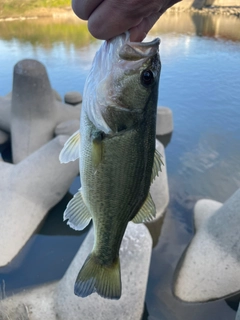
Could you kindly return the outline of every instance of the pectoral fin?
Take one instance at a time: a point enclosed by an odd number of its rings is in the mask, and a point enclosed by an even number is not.
[[[132,220],[135,223],[149,222],[150,221],[156,216],[156,210],[155,205],[150,194],[150,192],[140,210]]]
[[[152,183],[154,179],[155,179],[157,175],[158,177],[158,172],[161,171],[162,171],[161,166],[164,165],[164,164],[161,158],[162,158],[162,155],[156,150],[155,149],[154,160],[152,171],[151,182]]]
[[[68,220],[67,224],[72,228],[75,230],[83,230],[89,223],[92,218],[90,213],[84,202],[83,198],[82,197],[81,190],[79,190],[74,196],[72,200],[68,203],[67,207],[64,213],[63,219],[64,221],[68,219]]]
[[[79,130],[73,134],[66,142],[64,145],[64,146],[60,153],[59,157],[60,163],[68,163],[68,162],[77,160],[79,157],[80,139],[80,134]]]

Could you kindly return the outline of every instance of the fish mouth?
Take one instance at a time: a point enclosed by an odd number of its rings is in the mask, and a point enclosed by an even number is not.
[[[142,59],[146,58],[150,58],[157,54],[159,50],[160,40],[159,38],[155,38],[155,39],[149,42],[130,42],[130,34],[126,34],[126,43],[124,43],[119,52],[119,57],[124,60],[136,61]]]

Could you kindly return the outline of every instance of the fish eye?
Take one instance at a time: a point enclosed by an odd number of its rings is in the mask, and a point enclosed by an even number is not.
[[[151,70],[144,70],[141,74],[141,81],[142,85],[146,87],[150,85],[154,82],[154,76]]]

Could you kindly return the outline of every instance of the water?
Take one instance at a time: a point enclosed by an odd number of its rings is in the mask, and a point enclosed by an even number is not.
[[[162,16],[160,23],[152,30],[150,37],[159,36],[162,41],[160,50],[162,66],[159,100],[159,105],[171,107],[174,117],[174,131],[166,150],[168,176],[171,199],[159,239],[153,251],[146,298],[145,319],[154,320],[190,320],[235,319],[235,311],[236,303],[232,303],[232,308],[223,300],[200,304],[185,304],[173,297],[171,289],[175,268],[182,253],[193,236],[192,210],[196,200],[205,197],[224,202],[240,185],[240,125],[240,19],[232,17],[191,15],[186,13],[171,15]],[[91,64],[92,59],[100,43],[89,36],[85,25],[75,20],[39,20],[34,21],[0,22],[0,95],[4,95],[11,91],[13,65],[22,58],[34,58],[44,63],[47,68],[52,86],[63,96],[67,91],[78,90],[82,93],[85,79]],[[7,293],[17,292],[23,288],[61,278],[86,234],[87,230],[81,233],[72,230],[62,222],[61,214],[70,196],[69,194],[49,215],[46,220],[29,242],[20,255],[8,267],[0,269],[0,281],[5,280]],[[79,185],[77,178],[70,190],[73,194]]]

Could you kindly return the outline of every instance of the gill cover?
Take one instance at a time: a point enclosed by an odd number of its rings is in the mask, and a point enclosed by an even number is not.
[[[122,86],[125,76],[133,71],[139,70],[143,66],[144,62],[158,53],[160,41],[158,38],[150,42],[145,42],[141,43],[137,42],[130,42],[130,34],[128,32],[108,41],[104,41],[97,53],[95,57],[89,74],[86,80],[84,91],[84,98],[82,108],[96,128],[106,134],[111,134],[116,129],[109,125],[103,116],[107,109],[112,108],[121,112],[131,112],[128,108],[119,104],[118,98],[122,92]]]

